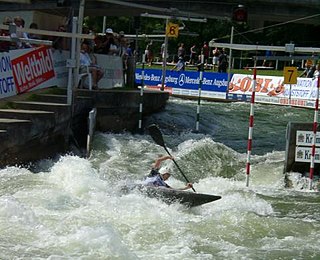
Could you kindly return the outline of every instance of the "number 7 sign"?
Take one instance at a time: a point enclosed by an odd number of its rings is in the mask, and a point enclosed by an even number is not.
[[[297,68],[295,67],[284,67],[284,84],[297,84]]]

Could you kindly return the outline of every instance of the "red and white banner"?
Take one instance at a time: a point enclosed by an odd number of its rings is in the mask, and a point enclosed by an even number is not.
[[[256,87],[255,91],[257,96],[258,95],[275,96],[284,97],[285,93],[285,86],[283,83],[283,77],[267,76],[257,76],[256,83]],[[253,76],[249,76],[241,74],[234,74],[229,84],[229,94],[244,94],[251,95],[252,91],[252,86]]]
[[[22,93],[27,92],[32,89],[39,88],[44,84],[48,86],[48,81],[55,79],[55,75],[52,56],[51,49],[44,46],[39,48],[33,49],[26,53],[11,60],[13,76],[16,84],[17,93]]]

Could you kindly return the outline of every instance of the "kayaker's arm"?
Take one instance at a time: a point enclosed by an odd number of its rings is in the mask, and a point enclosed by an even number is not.
[[[172,161],[173,157],[171,156],[163,156],[157,159],[156,160],[153,166],[154,169],[159,169],[162,162],[166,160],[171,159]]]

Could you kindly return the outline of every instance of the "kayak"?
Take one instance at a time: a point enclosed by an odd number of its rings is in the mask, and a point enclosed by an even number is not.
[[[147,186],[140,184],[134,186],[129,188],[127,186],[126,191],[131,190],[138,190],[149,197],[160,199],[165,202],[169,204],[178,202],[188,207],[195,207],[221,199],[221,196],[206,194],[190,192],[190,191],[170,189],[171,188],[161,187]]]

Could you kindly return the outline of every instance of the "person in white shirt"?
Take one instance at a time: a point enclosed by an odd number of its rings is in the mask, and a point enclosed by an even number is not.
[[[147,186],[159,187],[163,187],[173,189],[164,181],[168,180],[171,175],[169,172],[161,173],[159,172],[160,168],[162,162],[169,159],[173,160],[173,156],[163,156],[157,159],[156,159],[149,174],[142,183]],[[193,183],[186,183],[188,184],[184,187],[179,189],[180,190],[184,190],[189,189],[193,187]]]

